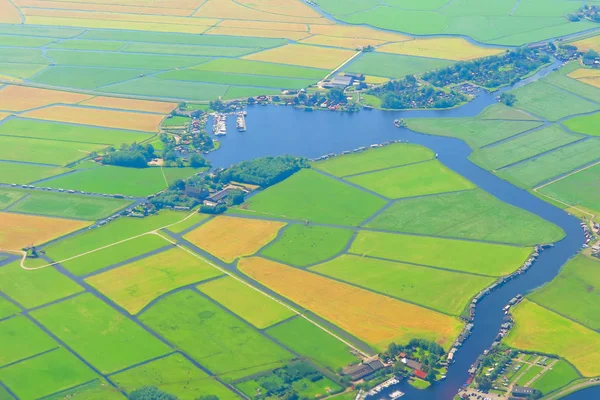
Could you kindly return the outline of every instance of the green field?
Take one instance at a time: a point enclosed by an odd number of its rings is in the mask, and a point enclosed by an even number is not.
[[[499,176],[521,187],[531,187],[557,176],[570,172],[599,159],[600,139],[588,139],[553,151],[536,158],[515,165],[498,171]]]
[[[137,314],[152,301],[162,295],[166,294],[175,289],[221,275],[220,271],[203,260],[192,255],[178,248],[172,248],[166,251],[143,258],[111,270],[86,278],[86,282],[131,314]]]
[[[600,376],[600,354],[596,351],[600,343],[600,334],[588,328],[525,299],[516,307],[511,310],[516,325],[505,338],[505,344],[518,349],[540,352],[546,354],[551,354],[563,358],[576,367],[583,376]]]
[[[564,67],[557,70],[545,77],[545,81],[555,86],[563,89],[577,95],[598,103],[600,102],[600,90],[596,87],[567,76],[571,72],[581,67],[580,62],[571,62]]]
[[[10,35],[0,35],[0,46],[5,47],[12,47],[10,46],[19,47],[41,47],[54,41],[56,39],[50,38],[30,37],[22,36],[22,37]]]
[[[455,137],[463,140],[473,148],[478,148],[513,136],[542,125],[542,123],[537,121],[531,121],[483,119],[477,118],[444,118],[406,119],[409,128],[416,131],[435,135]]]
[[[121,68],[155,70],[161,70],[189,66],[199,64],[208,60],[206,57],[200,57],[169,55],[133,54],[114,52],[83,52],[68,50],[55,50],[51,49],[46,51],[46,56],[55,61],[57,65],[92,67]]]
[[[177,222],[184,218],[185,214],[168,210],[164,210],[157,214],[143,219],[133,218],[120,218],[102,227],[85,232],[53,244],[45,249],[47,255],[54,260],[59,261],[92,251]],[[108,266],[148,252],[155,249],[168,245],[168,243],[154,235],[148,235],[136,239],[65,262],[63,266],[75,274],[80,275],[92,272],[100,268]]]
[[[530,381],[540,373],[544,370],[543,369],[542,367],[537,365],[533,365],[526,370],[526,372],[522,374],[516,382],[516,385],[522,386],[526,386],[529,381]]]
[[[365,227],[402,232],[489,241],[523,245],[530,245],[555,242],[563,238],[565,234],[561,229],[531,213],[505,203],[492,196],[480,189],[472,190],[422,198],[408,199],[396,202],[367,224]]]
[[[222,57],[239,57],[261,50],[257,48],[245,47],[221,46],[210,45],[206,46],[202,45],[186,45],[168,44],[148,43],[138,42],[128,44],[120,51],[126,53],[168,54],[173,55],[199,56]]]
[[[0,75],[7,76],[19,79],[25,79],[30,77],[34,75],[44,69],[47,65],[39,64],[20,63],[14,62],[0,62]]]
[[[574,117],[561,123],[572,131],[588,135],[595,136],[600,136],[600,113],[597,113],[589,115]]]
[[[8,47],[4,48],[0,48],[0,58],[3,62],[12,63],[40,64],[45,66],[49,64],[49,60],[43,56],[43,52],[41,49],[21,48],[11,48]]]
[[[0,298],[0,319],[3,319],[16,314],[20,312],[20,309],[9,301],[1,297]]]
[[[564,266],[559,275],[549,283],[529,296],[535,302],[562,315],[566,316],[594,330],[600,330],[600,315],[597,311],[600,306],[600,260],[583,255],[579,255]]]
[[[569,134],[559,127],[554,125],[547,127],[492,146],[477,150],[470,157],[471,160],[484,168],[493,170],[513,164],[578,140],[583,138],[578,135]]]
[[[167,188],[174,180],[190,177],[202,169],[184,168],[168,168],[152,167],[139,169],[113,166],[102,166],[79,171],[44,182],[44,186],[96,193],[107,194],[119,194],[143,197]]]
[[[148,386],[154,386],[167,393],[176,396],[180,399],[197,399],[203,396],[214,395],[221,399],[230,400],[239,398],[236,394],[195,366],[182,355],[176,353],[171,355],[111,376],[110,380],[122,389],[129,393],[141,387]]]
[[[419,264],[453,270],[493,276],[501,276],[511,273],[521,266],[533,250],[528,247],[520,247],[428,237],[362,231],[358,234],[349,251],[353,254],[384,258],[397,261]]]
[[[164,354],[170,351],[168,347],[142,328],[122,315],[110,306],[92,295],[87,293],[62,302],[36,310],[30,314],[79,354],[104,373],[115,371],[126,367]]]
[[[542,81],[538,81],[512,91],[516,95],[517,99],[515,106],[531,113],[545,118],[551,121],[556,121],[560,119],[574,114],[578,114],[595,111],[600,109],[599,105],[579,97]]]
[[[55,87],[64,87],[82,89],[96,89],[108,85],[132,79],[144,74],[153,72],[149,70],[108,68],[97,68],[70,66],[50,66],[40,73],[34,76],[30,81]]]
[[[123,394],[103,379],[98,379],[81,386],[78,386],[70,390],[67,390],[51,396],[45,397],[45,400],[125,400],[126,398]]]
[[[571,382],[581,377],[577,371],[567,362],[563,360],[559,360],[556,364],[554,364],[550,370],[545,373],[532,384],[532,388],[539,390],[544,394],[547,394],[566,385]]]
[[[12,204],[23,198],[26,194],[25,192],[17,190],[9,189],[0,189],[0,210],[4,210]]]
[[[313,80],[319,80],[326,76],[329,71],[321,69],[303,67],[272,63],[248,60],[240,59],[233,59],[223,58],[213,60],[190,68],[191,70],[206,71],[215,71],[223,73],[236,74],[242,74],[261,75],[273,77],[286,77]]]
[[[67,350],[61,348],[37,357],[0,369],[0,380],[18,396],[22,399],[37,399],[91,381],[98,377],[92,370]]]
[[[120,199],[84,196],[69,194],[68,195],[50,192],[33,191],[27,192],[27,196],[10,209],[10,211],[31,214],[86,220],[97,220],[108,217],[123,209],[132,203],[131,201]]]
[[[55,269],[50,267],[43,268],[36,270],[26,270],[20,267],[21,260],[19,260],[3,266],[0,270],[0,291],[1,291],[26,308],[33,308],[68,296],[83,291],[83,288]],[[29,259],[26,265],[30,268],[46,265],[48,262],[42,259]]]
[[[248,87],[234,86],[230,86],[223,97],[224,100],[228,100],[243,99],[250,97],[262,95],[277,95],[281,94],[280,89],[264,88]]]
[[[370,194],[311,170],[302,170],[284,181],[265,190],[250,198],[243,206],[243,212],[250,212],[254,215],[278,216],[292,219],[305,220],[342,225],[357,225],[385,205],[385,201]]]
[[[600,165],[596,165],[576,173],[540,189],[539,192],[547,195],[575,206],[581,206],[596,211],[600,210],[600,194],[597,189],[600,184]]]
[[[436,160],[364,174],[344,178],[348,181],[361,186],[367,189],[392,199],[426,195],[472,189],[477,187],[466,179],[451,170]]]
[[[422,146],[410,144],[395,144],[358,153],[354,153],[342,156],[335,157],[325,161],[313,163],[313,167],[333,175],[340,177],[382,169],[410,164],[433,159],[435,154],[429,149]]]
[[[173,294],[157,302],[154,306],[141,315],[141,321],[179,348],[185,351],[205,367],[225,380],[236,379],[262,371],[279,367],[286,360],[292,359],[292,355],[263,336],[259,332],[197,293],[187,290]]]
[[[505,121],[509,120],[518,121],[539,121],[539,119],[521,110],[505,105],[502,103],[496,103],[487,107],[481,112],[477,116],[476,118],[482,120],[488,120]]]
[[[168,228],[168,232],[169,231],[173,233],[179,234],[200,223],[208,219],[211,216],[207,214],[193,213],[191,216],[183,221],[176,224]]]
[[[185,126],[189,124],[191,120],[189,117],[175,116],[173,117],[168,117],[162,122],[162,126],[165,127]]]
[[[87,157],[89,153],[101,150],[108,146],[95,144],[74,142],[69,142],[4,136],[0,136],[0,159],[6,161],[18,161],[63,166]]]
[[[215,280],[200,285],[196,288],[234,313],[257,327],[261,329],[265,328],[295,315],[295,313],[275,300],[268,297],[267,296],[231,277],[226,277]]]
[[[311,361],[328,368],[334,371],[338,368],[343,367],[356,361],[356,357],[351,354],[348,347],[343,343],[308,321],[303,318],[299,317],[268,329],[266,332],[287,347],[307,358]]]
[[[58,141],[87,143],[111,145],[117,147],[124,143],[141,142],[152,138],[155,134],[124,130],[110,129],[90,126],[67,124],[35,120],[23,118],[11,118],[0,125],[0,135],[40,139],[46,139]]]
[[[84,29],[65,27],[35,26],[27,25],[14,25],[4,24],[0,26],[0,34],[19,35],[39,37],[66,38],[71,38],[79,35],[83,33]]]
[[[17,316],[0,322],[0,367],[7,365],[58,347],[58,344],[25,316]]]
[[[453,61],[430,58],[391,54],[370,52],[371,53],[365,53],[345,68],[345,71],[383,77],[398,78],[402,78],[408,75],[412,75],[436,69],[439,69],[453,64]]]
[[[343,250],[353,235],[352,231],[335,228],[315,226],[308,226],[297,224],[293,224],[286,228],[279,239],[261,251],[261,255],[288,264],[298,266],[305,266],[319,262],[334,256]]]
[[[75,50],[102,51],[117,51],[122,48],[125,44],[124,42],[110,41],[71,39],[73,40],[66,40],[60,41],[47,45],[46,48],[51,49]]]
[[[220,96],[224,96],[229,87],[228,85],[167,80],[149,76],[104,87],[102,91],[118,94],[127,94],[174,99],[183,99],[199,101],[214,100]]]
[[[351,255],[343,255],[333,260],[310,268],[311,270],[327,276],[400,299],[411,302],[452,315],[460,315],[469,302],[479,291],[492,284],[496,278],[478,276],[394,262]]]
[[[203,82],[230,85],[236,85],[277,88],[284,89],[301,89],[315,83],[315,80],[298,79],[287,77],[272,77],[260,75],[236,74],[225,73],[214,71],[202,71],[190,69],[184,70],[174,70],[162,73],[157,76],[158,78],[179,81]]]

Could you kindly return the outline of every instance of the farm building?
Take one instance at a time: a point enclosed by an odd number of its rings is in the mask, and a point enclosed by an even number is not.
[[[409,368],[415,370],[421,370],[422,366],[422,364],[421,363],[411,359],[403,358],[401,361]]]
[[[516,386],[515,386],[511,392],[512,396],[517,397],[528,397],[534,393],[534,389],[526,387]]]
[[[352,85],[354,80],[353,76],[349,76],[345,75],[346,76],[337,76],[332,79],[329,84],[329,86],[341,88],[344,88]]]
[[[364,378],[370,375],[376,371],[384,367],[383,363],[379,359],[371,361],[348,367],[343,369],[343,374],[349,376],[352,381],[356,381],[360,379]]]

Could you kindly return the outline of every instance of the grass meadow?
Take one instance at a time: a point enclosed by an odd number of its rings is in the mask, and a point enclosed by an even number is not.
[[[407,199],[396,202],[368,223],[365,227],[401,232],[490,241],[522,245],[530,245],[554,242],[564,238],[564,232],[558,227],[525,210],[506,204],[481,189],[472,190],[413,199]]]
[[[308,67],[322,68],[331,70],[339,66],[355,54],[355,51],[350,50],[298,44],[289,44],[281,47],[266,50],[243,57],[243,59],[293,65]]]
[[[334,256],[343,250],[352,237],[353,231],[336,228],[316,226],[309,226],[298,224],[293,224],[286,228],[280,238],[261,251],[261,255],[280,261],[287,264],[298,266],[305,266],[319,262]]]
[[[508,106],[502,103],[496,103],[487,107],[482,111],[478,114],[476,118],[482,120],[492,120],[529,121],[539,121],[539,119],[523,111],[510,106]]]
[[[25,316],[16,316],[0,322],[0,367],[16,362],[59,347],[58,343],[39,328]]]
[[[581,377],[575,368],[567,362],[563,360],[559,360],[553,367],[539,378],[535,380],[531,387],[538,390],[544,394],[547,394],[555,390],[560,388]]]
[[[383,45],[377,50],[381,52],[420,57],[428,57],[440,59],[459,61],[464,61],[501,54],[505,49],[479,46],[468,41],[463,38],[451,37],[440,37],[436,38],[421,38]]]
[[[227,216],[218,216],[186,234],[184,238],[190,242],[225,262],[230,263],[240,257],[254,254],[261,248],[270,242],[275,239],[280,229],[286,225],[282,222],[240,218]]]
[[[327,75],[329,71],[325,69],[292,66],[288,65],[240,59],[221,58],[209,61],[205,63],[189,68],[190,70],[207,71],[214,71],[231,74],[238,74],[261,75],[276,77],[286,77],[311,80],[317,80],[321,79]]]
[[[21,399],[37,399],[90,381],[98,377],[96,373],[66,349],[61,348],[7,367],[0,370],[0,380]]]
[[[83,291],[84,289],[76,283],[52,267],[43,268],[36,270],[26,270],[20,267],[20,260],[8,264],[0,268],[0,290],[4,293],[23,306],[29,308],[40,306]],[[26,262],[27,267],[31,268],[46,265],[47,261],[40,259],[31,259]]]
[[[598,87],[594,79],[586,80],[581,81],[571,76],[581,65],[577,62],[571,62],[564,67],[548,75],[545,79],[545,81],[557,87],[565,90],[583,98],[588,99],[597,103],[600,102],[600,91],[598,91]]]
[[[311,311],[349,333],[378,349],[385,348],[390,342],[405,343],[415,336],[435,341],[443,346],[448,347],[460,331],[462,324],[458,319],[430,310],[397,300],[305,271],[264,259],[255,257],[241,259],[237,267],[245,274],[302,307]]]
[[[343,255],[335,259],[310,268],[310,270],[345,282],[391,296],[403,300],[408,301],[452,315],[460,315],[469,302],[479,291],[492,284],[496,278],[471,275],[437,269],[351,255]]]
[[[358,175],[352,176],[344,179],[350,182],[361,186],[369,190],[387,197],[393,199],[434,194],[446,192],[474,189],[476,186],[465,178],[446,167],[437,160],[430,161]]]
[[[353,254],[383,258],[396,261],[405,262],[491,276],[501,276],[509,274],[519,268],[532,252],[532,248],[502,245],[479,242],[464,241],[434,237],[427,237],[363,231],[358,234],[349,251]]]
[[[195,213],[193,215],[185,220],[174,225],[166,229],[172,233],[179,234],[206,220],[211,216],[207,214]]]
[[[313,163],[313,167],[335,176],[342,177],[382,169],[410,164],[433,159],[434,155],[433,151],[425,147],[412,144],[396,144],[370,150],[363,152],[350,154],[339,157],[335,157],[328,160]]]
[[[555,177],[568,173],[599,159],[598,154],[600,147],[600,139],[588,139],[553,151],[540,156],[498,171],[499,176],[519,186],[529,188]]]
[[[539,192],[565,202],[574,206],[582,206],[592,210],[600,211],[600,194],[597,189],[600,182],[600,165],[596,165],[587,169],[583,170],[540,189]]]
[[[147,386],[155,386],[168,393],[183,399],[196,399],[202,396],[214,395],[225,400],[231,400],[239,398],[236,394],[194,365],[181,354],[176,353],[133,368],[123,372],[111,375],[109,379],[118,387],[130,393],[139,388]]]
[[[356,357],[350,353],[350,349],[343,343],[308,321],[304,318],[298,317],[284,323],[268,329],[267,334],[273,337],[287,347],[305,357],[311,361],[328,368],[333,371],[345,366],[356,361]]]
[[[208,83],[177,81],[156,78],[151,76],[147,76],[136,79],[107,86],[102,91],[116,94],[137,95],[152,97],[175,99],[179,99],[183,98],[195,101],[209,101],[224,95],[230,87],[227,85]]]
[[[50,306],[35,310],[31,315],[75,351],[104,373],[113,372],[137,363],[165,354],[170,351],[169,347],[150,334],[107,304],[91,294],[87,293]]]
[[[13,162],[0,162],[0,182],[8,184],[27,184],[31,183],[67,172],[69,171],[69,169],[61,167],[36,165]]]
[[[106,145],[74,142],[62,142],[58,141],[4,136],[0,136],[0,159],[8,161],[17,161],[52,165],[59,166],[64,166],[87,157],[89,153],[99,151],[107,147]]]
[[[20,309],[15,305],[11,302],[3,298],[0,298],[0,319],[4,319],[20,312]]]
[[[202,296],[190,290],[178,292],[162,299],[141,315],[141,321],[179,348],[185,351],[201,364],[226,381],[236,379],[259,372],[279,367],[293,356],[250,326]]]
[[[345,71],[370,75],[393,78],[402,78],[408,75],[412,75],[446,67],[452,64],[452,61],[431,58],[392,54],[385,53],[371,52],[362,55],[344,68]]]
[[[0,211],[5,209],[16,202],[25,197],[26,193],[22,191],[10,189],[0,189]]]
[[[562,315],[566,316],[594,330],[600,330],[600,316],[597,311],[600,306],[600,260],[584,255],[579,255],[575,258],[570,260],[562,269],[559,275],[546,285],[529,296],[531,300]]]
[[[574,117],[561,123],[572,131],[583,134],[593,136],[600,136],[600,130],[597,129],[600,124],[600,113],[596,113],[594,114]]]
[[[249,199],[240,211],[253,213],[251,215],[262,215],[342,225],[358,225],[372,214],[385,205],[385,200],[311,170],[302,170],[279,184],[272,186]]]
[[[88,383],[47,397],[44,399],[51,400],[63,400],[67,399],[74,400],[125,400],[126,398],[123,394],[103,379],[97,379]]]
[[[147,74],[154,71],[148,70],[125,69],[113,68],[103,68],[105,67],[96,68],[72,66],[50,66],[45,69],[30,79],[31,82],[57,87],[81,89],[97,89],[104,86],[136,78],[141,74]]]
[[[282,321],[295,315],[295,313],[267,296],[231,277],[225,277],[196,286],[200,291],[226,308],[258,328],[263,329]]]
[[[576,323],[530,301],[524,300],[511,311],[515,321],[515,326],[506,337],[506,345],[519,349],[541,352],[547,354],[553,354],[565,359],[579,370],[583,376],[600,376],[600,355],[596,350],[600,344],[600,333]]]

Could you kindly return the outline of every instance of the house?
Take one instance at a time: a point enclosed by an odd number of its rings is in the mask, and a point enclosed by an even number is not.
[[[352,381],[356,381],[366,377],[370,375],[376,371],[384,367],[383,363],[378,359],[373,360],[356,365],[347,367],[343,369],[342,374],[349,376]]]
[[[365,79],[365,78],[364,74],[360,73],[349,73],[347,72],[343,74],[346,77],[350,77],[356,80],[357,80],[361,81]]]
[[[413,371],[415,376],[421,379],[425,379],[427,377],[427,373],[419,369]]]
[[[528,397],[534,393],[534,389],[525,387],[518,386],[514,386],[511,393],[513,397]]]
[[[227,198],[232,190],[231,188],[226,188],[212,194],[205,199],[204,204],[210,206],[216,206],[216,205],[225,203]]]
[[[415,370],[421,370],[422,366],[422,363],[416,361],[411,359],[405,358],[404,357],[401,361],[409,368]]]
[[[336,76],[330,81],[329,85],[334,87],[345,88],[352,85],[354,78],[350,76]]]

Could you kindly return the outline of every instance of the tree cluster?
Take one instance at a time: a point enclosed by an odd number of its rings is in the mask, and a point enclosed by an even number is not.
[[[572,22],[576,22],[582,19],[586,19],[595,22],[600,23],[600,6],[594,5],[589,5],[585,4],[577,12],[573,13],[567,15],[567,18]]]
[[[102,163],[105,164],[114,165],[133,168],[145,168],[150,160],[156,157],[154,147],[150,144],[142,145],[134,143],[129,146],[125,145],[121,146],[121,149],[117,151],[113,149],[109,149],[108,153],[102,158]]]
[[[257,380],[262,390],[253,397],[256,399],[261,399],[275,396],[285,400],[298,400],[300,397],[292,385],[296,382],[305,379],[311,382],[316,382],[323,379],[323,375],[308,364],[304,362],[299,362],[275,370],[270,374],[257,378]]]
[[[177,400],[178,397],[162,391],[156,387],[152,386],[146,386],[135,390],[128,396],[130,400]],[[212,395],[205,395],[197,398],[194,400],[219,400],[218,396]]]
[[[287,156],[264,157],[242,162],[231,167],[220,174],[222,179],[229,181],[234,181],[251,184],[258,185],[264,188],[277,183],[285,179],[301,169],[309,167],[308,161],[305,158],[286,155]]]

